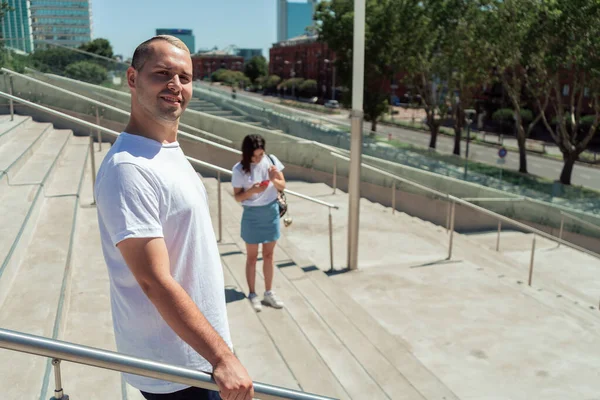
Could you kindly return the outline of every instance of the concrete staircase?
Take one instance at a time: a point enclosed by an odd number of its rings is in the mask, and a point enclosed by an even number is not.
[[[230,110],[227,110],[211,102],[202,99],[194,98],[189,102],[188,108],[194,110],[235,121],[252,125],[259,126],[265,128],[269,128],[259,121],[253,119],[249,116],[240,114]]]
[[[503,233],[500,252],[495,252],[495,238],[492,234],[472,235],[455,234],[453,261],[446,261],[448,237],[445,229],[368,201],[361,201],[361,235],[358,272],[332,273],[324,280],[350,297],[393,337],[402,342],[423,365],[459,398],[545,399],[594,398],[600,389],[592,377],[600,368],[600,353],[594,345],[599,340],[600,316],[594,294],[600,294],[600,280],[591,276],[600,265],[599,261],[567,248],[551,249],[547,242],[538,240],[533,286],[527,286],[531,239],[514,232]],[[327,211],[305,201],[288,196],[290,210],[295,217],[293,225],[286,229],[281,244],[292,248],[309,259],[308,264],[326,270],[329,266]],[[327,185],[289,182],[288,188],[340,205],[342,209],[333,213],[334,231],[335,267],[340,270],[345,261],[347,210],[347,195],[339,190],[335,196]],[[356,306],[346,307],[346,316],[355,320]],[[487,241],[490,246],[491,235],[493,239],[493,250],[480,242]],[[520,246],[511,249],[511,240]],[[320,270],[311,273],[324,275]],[[346,302],[335,302],[338,307]]]
[[[446,261],[448,235],[445,229],[368,201],[362,200],[360,270],[343,273],[346,249],[347,195],[322,184],[289,182],[289,188],[339,205],[342,209],[334,212],[334,273],[327,273],[329,262],[326,209],[288,195],[293,223],[284,233],[276,250],[275,289],[287,305],[282,311],[266,308],[255,314],[246,298],[245,247],[238,234],[242,209],[232,198],[230,185],[223,184],[223,240],[219,243],[225,277],[227,305],[236,354],[257,381],[345,399],[592,399],[600,390],[596,372],[600,371],[599,314],[592,301],[599,283],[593,274],[598,261],[564,248],[554,249],[539,240],[533,288],[526,286],[529,238],[513,231],[503,234],[500,254],[495,251],[495,238],[490,235],[456,235],[453,261]],[[110,307],[108,277],[100,245],[88,158],[88,139],[33,122],[29,117],[0,118],[0,327],[106,349],[115,350]],[[52,395],[53,381],[47,358],[1,350],[0,355],[0,390],[8,399],[49,399]],[[63,362],[63,387],[70,398],[141,400],[139,392],[123,383],[119,373]],[[217,228],[216,180],[205,177],[214,224]],[[97,166],[109,148],[105,145],[102,152],[95,150]],[[264,291],[260,271],[257,291]]]

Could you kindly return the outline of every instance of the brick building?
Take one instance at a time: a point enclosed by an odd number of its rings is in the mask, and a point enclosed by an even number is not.
[[[244,58],[241,56],[233,55],[220,51],[212,51],[204,53],[192,57],[193,69],[193,79],[198,80],[209,79],[214,72],[222,68],[237,71],[243,71],[244,63]]]
[[[317,81],[318,97],[331,98],[332,88],[335,84],[335,69],[332,62],[335,61],[335,53],[328,48],[327,44],[317,41],[317,37],[302,35],[286,41],[275,43],[270,50],[269,75],[277,75],[284,80],[289,79],[294,77],[313,80]]]

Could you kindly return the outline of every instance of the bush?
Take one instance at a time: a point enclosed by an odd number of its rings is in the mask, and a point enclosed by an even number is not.
[[[514,118],[514,110],[509,108],[498,109],[492,116],[492,120],[496,122],[500,125],[502,131],[505,133],[509,132],[512,133],[515,125]],[[526,125],[532,122],[534,118],[532,111],[527,109],[521,109],[521,112],[520,112],[523,124]]]
[[[86,61],[81,61],[70,64],[66,67],[65,71],[65,75],[68,77],[79,80],[94,84],[99,84],[103,82],[107,79],[108,75],[107,70],[103,67],[99,65],[92,62]]]
[[[302,83],[299,88],[305,97],[311,97],[316,96],[317,92],[317,82],[314,80],[309,79],[303,82]]]

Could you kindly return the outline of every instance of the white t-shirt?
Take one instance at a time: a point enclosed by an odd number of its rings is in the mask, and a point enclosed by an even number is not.
[[[250,173],[244,172],[240,161],[232,168],[232,184],[233,188],[243,188],[245,191],[252,187],[255,183],[259,183],[265,180],[269,180],[268,170],[273,164],[266,154],[258,164],[251,163]],[[264,192],[253,195],[241,204],[245,206],[263,206],[269,204],[277,199],[278,191],[271,181]],[[276,156],[270,155],[273,159],[275,166],[281,172],[285,167]]]
[[[176,334],[168,325],[142,290],[116,246],[120,242],[129,238],[161,237],[165,240],[169,255],[171,274],[192,299],[209,322],[231,348],[231,341],[225,303],[223,270],[210,216],[206,191],[200,179],[184,155],[178,143],[163,144],[141,136],[122,133],[107,154],[98,172],[95,192],[102,247],[109,274],[112,312],[117,349],[121,353],[212,373],[212,366]],[[137,389],[151,393],[168,393],[184,389],[189,386],[125,373],[125,380]]]

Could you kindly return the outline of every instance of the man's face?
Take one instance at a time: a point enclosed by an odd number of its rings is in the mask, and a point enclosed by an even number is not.
[[[158,40],[150,44],[152,51],[140,71],[130,68],[128,75],[131,90],[140,106],[149,114],[167,121],[174,121],[178,119],[185,109],[192,95],[192,64],[190,54],[184,50],[180,49],[165,41]]]

